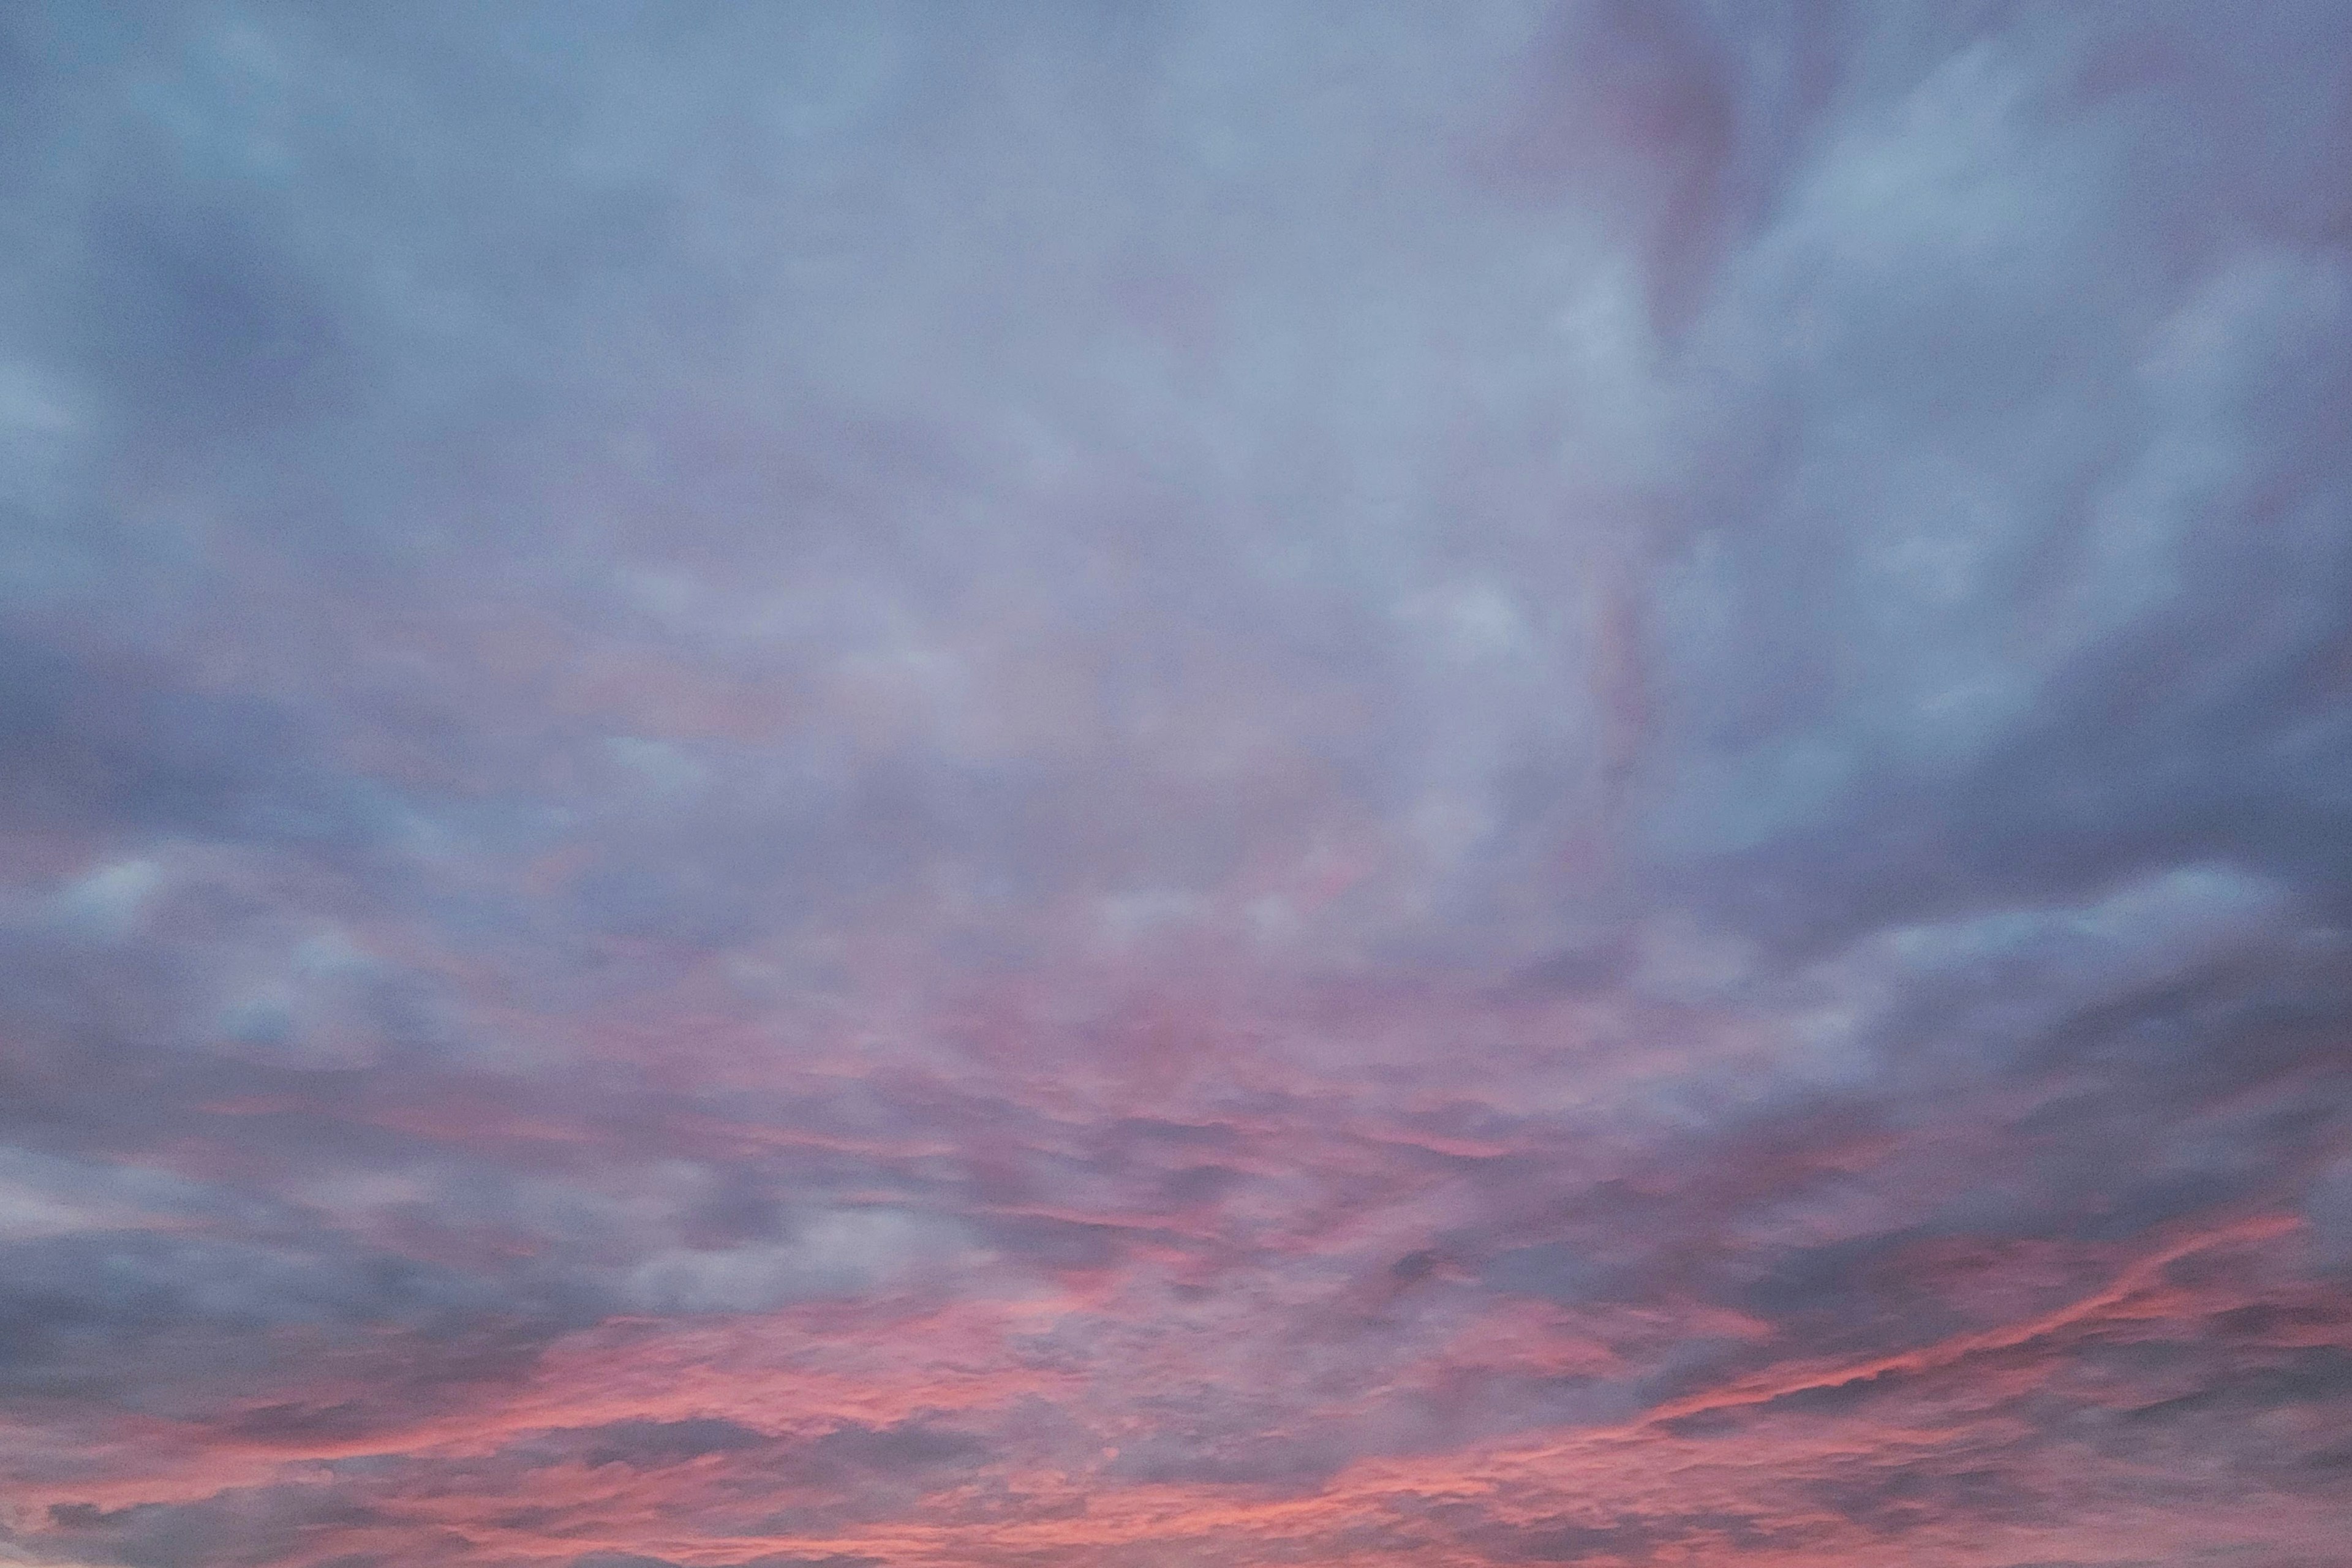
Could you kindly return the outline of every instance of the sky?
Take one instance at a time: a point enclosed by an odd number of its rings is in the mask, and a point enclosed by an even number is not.
[[[310,5],[0,4],[0,1565],[49,1568],[2331,1568],[2352,1525],[2352,18],[2342,2],[1073,0]]]

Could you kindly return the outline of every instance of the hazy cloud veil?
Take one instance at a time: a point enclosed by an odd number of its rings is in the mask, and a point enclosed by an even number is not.
[[[0,6],[0,1563],[80,1568],[1127,1568],[1269,1564],[2325,1568],[2352,1527],[2352,16],[2344,5],[1732,2],[231,5]]]

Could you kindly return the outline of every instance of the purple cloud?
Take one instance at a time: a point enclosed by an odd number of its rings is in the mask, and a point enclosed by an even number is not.
[[[0,1564],[690,1568],[1226,1563],[2105,1565],[2332,1562],[2352,1486],[2352,1085],[2342,1039],[2352,1000],[2352,102],[2337,10],[1572,4],[1479,6],[467,7],[156,6],[0,21]]]

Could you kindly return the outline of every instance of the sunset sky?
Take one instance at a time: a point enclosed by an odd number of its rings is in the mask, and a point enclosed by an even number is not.
[[[0,2],[0,1565],[101,1568],[2343,1568],[2352,1543],[2352,7],[2342,1],[857,0],[721,4]]]

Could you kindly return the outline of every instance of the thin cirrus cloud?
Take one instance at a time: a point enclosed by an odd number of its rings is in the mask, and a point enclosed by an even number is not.
[[[913,1568],[1102,1563],[2322,1565],[2352,1517],[2352,795],[2351,66],[2340,7],[1590,4],[20,8],[0,30],[0,1562],[72,1568]]]

